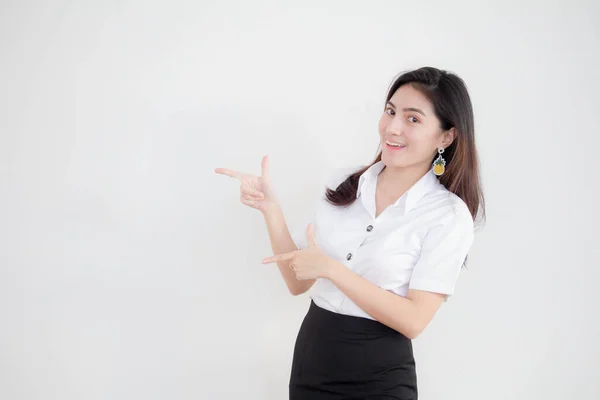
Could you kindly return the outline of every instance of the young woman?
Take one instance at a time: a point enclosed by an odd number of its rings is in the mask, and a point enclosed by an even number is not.
[[[480,187],[472,105],[465,84],[458,76],[435,68],[425,67],[401,75],[395,79],[388,92],[379,125],[381,151],[371,164],[352,173],[334,177],[317,206],[315,218],[307,227],[304,240],[291,236],[270,184],[267,157],[263,159],[261,177],[220,168],[215,171],[241,180],[241,203],[262,211],[275,256],[264,259],[264,263],[276,263],[291,293],[297,295],[310,291],[311,304],[300,329],[295,346],[289,386],[290,399],[417,399],[417,376],[411,341],[425,329],[441,305],[453,292],[455,284],[473,241],[475,221],[484,214],[483,199]]]

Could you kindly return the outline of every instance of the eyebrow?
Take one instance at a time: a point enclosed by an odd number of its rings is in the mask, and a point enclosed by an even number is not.
[[[417,108],[411,107],[407,107],[409,108],[403,108],[402,111],[405,112],[409,112],[411,111],[419,113],[423,115],[424,116],[426,116],[426,114],[421,110]],[[388,101],[387,104],[391,105],[395,110],[396,108],[396,106],[390,101]]]

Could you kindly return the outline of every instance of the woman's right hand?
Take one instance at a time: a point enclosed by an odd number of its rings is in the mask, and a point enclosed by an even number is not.
[[[264,213],[269,208],[278,203],[271,187],[268,168],[268,156],[264,156],[261,165],[261,177],[224,168],[219,168],[215,169],[216,173],[236,178],[240,181],[240,199],[243,204],[256,209]]]

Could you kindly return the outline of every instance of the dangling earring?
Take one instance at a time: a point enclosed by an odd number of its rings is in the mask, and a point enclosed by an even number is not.
[[[444,153],[444,148],[439,148],[438,151],[439,157],[434,161],[433,166],[433,171],[435,175],[440,176],[445,172],[445,168],[446,162],[442,156],[443,151]]]

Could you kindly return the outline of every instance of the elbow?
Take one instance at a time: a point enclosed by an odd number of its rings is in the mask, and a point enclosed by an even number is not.
[[[297,283],[299,284],[292,285],[288,285],[289,292],[294,296],[298,296],[308,292],[314,282],[314,280],[312,281],[302,281]]]
[[[414,323],[416,324],[413,324],[403,331],[400,332],[409,339],[413,340],[420,336],[420,334],[424,331],[425,327],[421,324],[420,324]]]
[[[413,340],[417,338],[421,333],[423,331],[415,330],[410,330],[403,334],[408,338],[408,339]]]
[[[289,291],[291,295],[295,297],[303,294],[306,293],[307,290],[302,288],[298,289],[299,288],[289,288]]]

